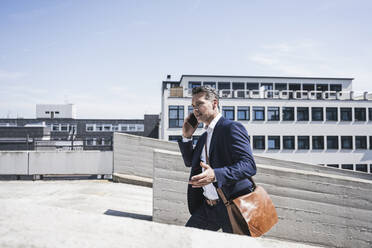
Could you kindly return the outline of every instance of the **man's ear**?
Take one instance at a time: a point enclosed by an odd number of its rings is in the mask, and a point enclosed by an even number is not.
[[[215,99],[213,101],[213,109],[218,109],[218,101],[219,100]]]

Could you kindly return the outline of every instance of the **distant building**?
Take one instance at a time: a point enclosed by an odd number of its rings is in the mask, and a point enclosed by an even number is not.
[[[353,92],[352,87],[352,78],[283,77],[247,76],[189,75],[183,75],[179,81],[173,80],[168,76],[166,81],[162,82],[162,106],[160,132],[160,139],[174,141],[181,137],[184,118],[193,110],[191,104],[191,94],[192,88],[203,85],[207,85],[216,88],[220,97],[220,110],[225,118],[241,122],[247,128],[254,154],[285,160],[308,163],[372,173],[372,94],[365,92]],[[202,128],[198,128],[194,136],[194,142],[204,132]]]
[[[11,118],[0,119],[0,150],[24,150],[27,148],[31,150],[62,149],[106,150],[112,150],[113,138],[113,132],[119,132],[128,133],[136,135],[154,138],[158,138],[159,119],[159,115],[144,115],[144,119],[77,119],[74,106],[70,104],[65,105],[37,105],[36,119],[29,119]]]

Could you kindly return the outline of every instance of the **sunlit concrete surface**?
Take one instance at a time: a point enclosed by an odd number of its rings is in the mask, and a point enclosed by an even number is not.
[[[312,247],[307,245],[260,238],[256,239],[248,237],[200,230],[192,228],[155,223],[151,221],[152,201],[152,188],[143,187],[126,184],[114,183],[104,180],[85,180],[63,181],[57,181],[0,181],[0,247],[86,247],[175,247],[179,248],[186,247],[224,247],[234,245],[238,247],[284,247],[288,248],[297,247]]]

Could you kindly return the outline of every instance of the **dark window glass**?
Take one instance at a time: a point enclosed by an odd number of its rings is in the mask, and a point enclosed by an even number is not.
[[[265,149],[265,136],[253,136],[253,148],[256,149]]]
[[[265,108],[263,107],[253,107],[253,120],[264,120],[265,118]]]
[[[353,164],[342,164],[341,167],[342,169],[353,170]]]
[[[200,87],[201,86],[201,82],[191,82],[190,80],[189,84],[189,88],[191,89],[196,87]]]
[[[294,119],[294,107],[283,107],[282,110],[282,120],[285,121],[293,121]]]
[[[309,119],[309,108],[307,107],[297,107],[297,120],[300,121],[308,121]]]
[[[335,107],[330,107],[328,108],[327,106],[326,111],[326,120],[329,121],[338,121],[338,115],[337,108]]]
[[[372,108],[369,108],[369,121],[372,121]]]
[[[367,164],[356,164],[356,168],[355,169],[356,171],[367,172]]]
[[[342,108],[340,109],[341,117],[341,121],[352,121],[352,108]]]
[[[244,83],[240,83],[234,82],[233,84],[232,82],[233,90],[238,90],[238,91],[236,95],[238,97],[244,97]]]
[[[328,84],[317,84],[316,86],[316,90],[319,91],[328,91]]]
[[[232,89],[230,87],[230,83],[228,82],[218,82],[218,89],[221,90],[228,89]]]
[[[247,90],[258,90],[259,88],[259,84],[257,83],[247,83],[246,86]]]
[[[216,82],[203,82],[204,87],[205,86],[209,86],[216,89]]]
[[[173,128],[182,127],[184,119],[184,106],[169,106],[169,128]]]
[[[338,149],[339,145],[338,147],[338,136],[327,136],[327,149]]]
[[[337,164],[327,164],[327,167],[339,168],[339,165]]]
[[[283,83],[285,84],[281,83],[276,83],[275,86],[275,90],[280,90],[278,91],[287,90],[287,84]]]
[[[238,106],[238,111],[237,109],[238,113],[237,114],[238,120],[250,120],[250,107],[240,106]]]
[[[235,117],[234,116],[235,108],[232,106],[223,106],[222,109],[222,114],[226,119],[230,120],[234,120]]]
[[[301,84],[289,84],[289,90],[292,91],[293,91],[293,92],[289,92],[289,98],[292,99],[294,95],[294,92],[294,91],[298,91],[301,90]],[[299,93],[298,92],[296,96],[299,97],[300,97],[301,94]]]
[[[293,136],[283,136],[283,149],[291,149],[291,150],[295,149],[295,137]]]
[[[268,120],[271,121],[278,121],[279,119],[279,107],[268,107],[267,114],[268,116]]]
[[[355,148],[358,149],[367,149],[367,137],[365,136],[355,136]]]
[[[313,84],[303,84],[303,90],[306,91],[314,91],[315,89],[315,85]]]
[[[354,111],[354,115],[355,121],[366,121],[366,109],[364,108],[355,108]]]
[[[341,136],[341,148],[344,149],[353,149],[353,147],[352,136]]]
[[[342,85],[338,84],[330,84],[330,91],[342,91]]]
[[[312,109],[312,121],[323,121],[323,108],[319,107],[314,107],[310,108]]]
[[[188,106],[188,115],[193,112],[193,107],[192,106]],[[203,123],[201,121],[198,126],[198,128],[202,128],[203,127]]]
[[[298,142],[297,140],[298,145],[298,149],[302,150],[307,149],[309,149],[309,136],[298,136]]]
[[[280,149],[280,136],[268,136],[268,149]]]
[[[372,136],[369,136],[369,149],[372,150]]]
[[[266,91],[270,91],[267,93],[267,97],[269,98],[272,98],[273,96],[273,91],[272,93],[273,87],[273,83],[261,83],[261,86],[264,87],[265,92]]]
[[[313,136],[312,139],[312,147],[313,149],[322,150],[324,149],[324,137],[322,136]]]
[[[176,135],[170,135],[168,140],[171,141],[176,142],[181,139],[182,139],[182,136]]]

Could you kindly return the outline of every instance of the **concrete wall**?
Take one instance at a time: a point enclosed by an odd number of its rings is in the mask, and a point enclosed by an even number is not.
[[[168,150],[173,151],[178,151],[178,145],[173,142],[164,141],[143,137],[120,133],[114,133],[114,172],[117,173],[132,175],[151,178],[153,177],[153,149],[155,148]]]
[[[26,152],[6,151],[8,152],[0,152],[0,175],[28,175],[28,153]]]
[[[310,171],[259,164],[258,173],[255,177],[257,183],[263,186],[271,196],[278,211],[279,223],[264,236],[334,247],[372,247],[372,196],[370,192],[372,188],[372,181],[337,175],[333,175]],[[158,150],[154,150],[153,215],[153,220],[158,222],[184,225],[189,217],[186,200],[187,181],[189,172],[183,163],[180,153]]]
[[[51,151],[53,152],[45,151],[27,151],[22,152],[0,152],[0,175],[41,175],[45,174],[54,175],[101,174],[111,175],[113,171],[113,152],[89,151]]]

